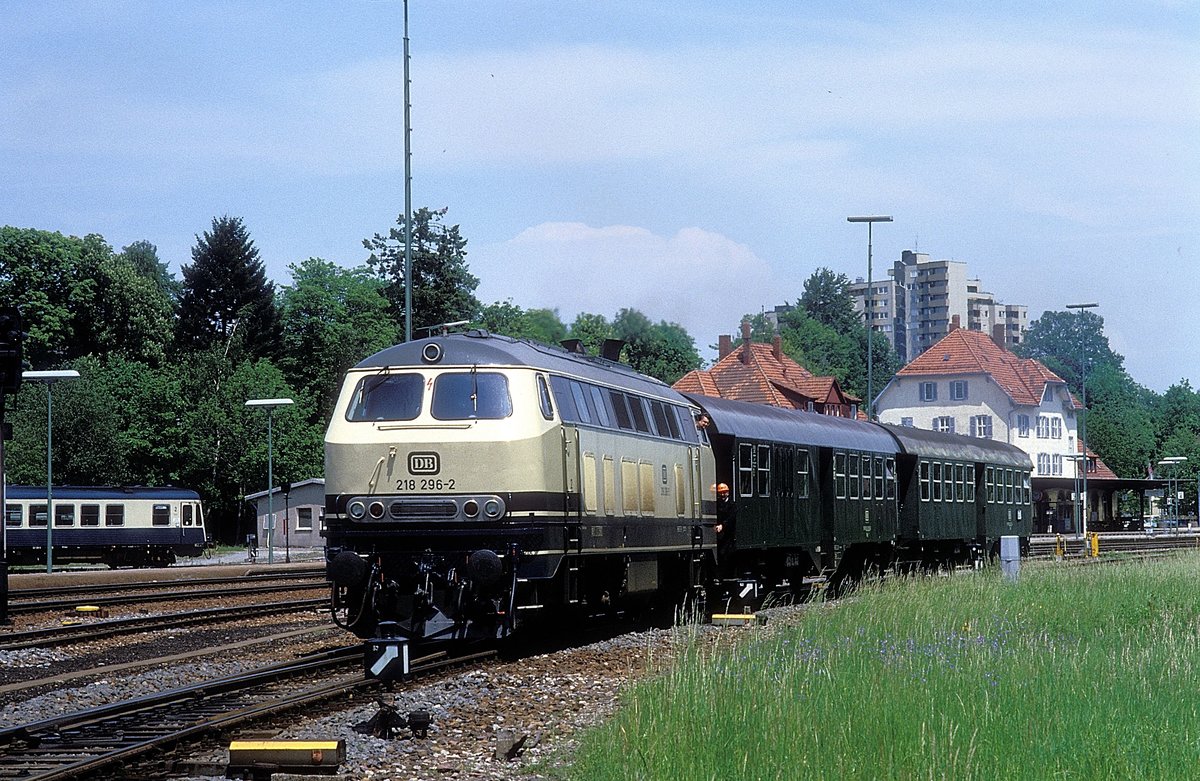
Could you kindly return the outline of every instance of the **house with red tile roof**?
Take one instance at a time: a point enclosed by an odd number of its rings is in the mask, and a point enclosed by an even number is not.
[[[1018,357],[987,334],[958,327],[956,316],[949,333],[898,372],[878,396],[874,404],[880,422],[1000,440],[1019,447],[1029,454],[1033,465],[1032,488],[1040,498],[1035,529],[1042,532],[1052,525],[1059,531],[1072,531],[1074,482],[1082,475],[1079,464],[1082,447],[1077,438],[1078,411],[1083,408],[1062,379],[1037,360]],[[1091,450],[1087,451],[1090,526],[1113,516],[1112,489],[1101,481],[1119,479]]]
[[[731,335],[719,336],[719,358],[709,370],[693,370],[673,384],[674,389],[683,392],[802,410],[843,417],[858,417],[859,399],[843,391],[835,378],[830,376],[816,376],[782,352],[781,339],[777,334],[772,345],[753,343],[750,338],[750,323],[742,322],[742,343],[734,347]]]

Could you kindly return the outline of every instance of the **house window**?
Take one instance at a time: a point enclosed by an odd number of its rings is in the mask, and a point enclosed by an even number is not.
[[[901,417],[901,427],[914,427],[913,417]]]
[[[1062,439],[1062,420],[1056,417],[1050,419],[1051,431],[1051,438],[1056,439]]]
[[[991,415],[977,415],[970,418],[971,436],[974,437],[991,439],[993,434],[992,419]]]
[[[296,527],[297,531],[312,531],[312,507],[298,507],[297,513]]]
[[[937,385],[933,382],[922,382],[920,385],[920,401],[937,401]]]
[[[1063,456],[1056,454],[1052,456],[1052,474],[1056,476],[1061,476],[1063,473]]]
[[[1018,437],[1028,437],[1030,432],[1030,419],[1028,415],[1018,415],[1017,419]]]
[[[933,430],[940,432],[955,433],[955,422],[953,417],[949,416],[940,416],[933,419]]]
[[[1050,454],[1042,453],[1037,455],[1037,470],[1039,475],[1044,476],[1049,475],[1050,471]]]
[[[1050,434],[1050,420],[1049,416],[1043,415],[1039,415],[1037,419],[1037,438],[1042,439],[1049,438]]]
[[[967,381],[952,381],[950,384],[950,400],[966,400],[968,397],[968,385]]]

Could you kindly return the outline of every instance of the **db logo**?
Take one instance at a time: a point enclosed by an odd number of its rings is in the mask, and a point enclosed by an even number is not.
[[[409,454],[408,461],[409,472],[414,475],[435,475],[439,473],[440,469],[440,459],[438,454],[434,452],[414,452]]]

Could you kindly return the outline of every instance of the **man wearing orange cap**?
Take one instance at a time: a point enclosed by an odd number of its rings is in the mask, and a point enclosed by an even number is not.
[[[723,482],[715,485],[716,501],[716,522],[714,529],[717,535],[717,555],[719,567],[723,570],[729,570],[732,566],[732,557],[734,542],[735,508],[729,486]]]

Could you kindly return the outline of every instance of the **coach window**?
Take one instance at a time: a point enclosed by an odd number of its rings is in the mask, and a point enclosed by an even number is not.
[[[656,429],[659,436],[666,438],[678,438],[673,436],[671,430],[667,417],[667,411],[665,406],[661,401],[655,400],[650,400],[649,403],[651,414]]]
[[[942,501],[942,464],[939,462],[932,462],[932,474],[931,478],[932,486],[932,501],[937,502]]]
[[[800,498],[807,498],[809,494],[809,452],[805,449],[799,449],[797,452],[797,496]]]
[[[405,374],[377,375],[366,377],[360,380],[352,396],[350,407],[346,415],[348,421],[370,421],[413,420],[420,414],[425,380],[421,374],[407,373]]]
[[[835,494],[836,498],[846,498],[846,485],[847,481],[846,474],[846,454],[842,452],[834,453],[834,462]]]
[[[181,516],[183,526],[189,526],[193,525],[193,507],[189,504],[185,504],[180,507],[182,511]]]
[[[739,496],[749,497],[754,495],[754,445],[749,443],[739,443],[739,460],[738,467],[739,481],[738,492]]]
[[[152,526],[166,526],[170,524],[170,506],[166,504],[154,504],[152,508]]]
[[[80,508],[80,526],[93,527],[99,526],[100,512],[100,505],[96,504],[82,504]]]
[[[70,504],[56,503],[54,506],[55,526],[75,526],[75,504]]]
[[[963,464],[954,464],[955,488],[955,499],[960,502],[965,501],[965,472]]]
[[[681,407],[672,406],[673,413],[676,419],[676,423],[679,429],[681,439],[690,443],[696,443],[700,441],[700,433],[696,426],[690,411]]]
[[[771,455],[771,449],[769,445],[763,445],[761,444],[757,446],[758,454],[757,464],[758,482],[758,494],[765,497],[770,495]]]
[[[861,474],[862,487],[861,494],[863,499],[871,499],[873,495],[872,483],[873,479],[872,466],[872,459],[870,455],[862,455]]]
[[[930,464],[926,461],[921,461],[919,466],[921,501],[930,501]]]
[[[885,479],[884,462],[882,456],[877,456],[874,460],[874,475],[875,485],[874,496],[878,499],[884,499],[884,489]]]
[[[966,484],[966,501],[973,503],[976,499],[975,472],[975,464],[967,464],[965,476]]]
[[[545,377],[541,375],[537,375],[537,383],[540,409],[543,417],[547,420],[553,420],[554,415],[552,399],[551,400],[550,391],[546,383]]]
[[[460,373],[451,373],[439,375],[434,382],[431,412],[434,418],[440,420],[475,420],[508,418],[512,413],[512,404],[507,377],[499,373],[471,371]]]
[[[859,470],[860,457],[856,454],[848,454],[848,498],[853,499],[858,499],[860,495]]]
[[[29,526],[34,527],[45,527],[47,524],[47,508],[46,504],[34,504],[30,505]]]
[[[550,377],[549,381],[553,396],[558,405],[560,417],[563,423],[576,422],[590,422],[583,419],[583,413],[577,412],[578,404],[573,392],[572,382],[566,378],[554,375]]]
[[[125,508],[123,504],[109,504],[105,506],[105,525],[110,527],[117,526],[124,526],[125,520]]]
[[[954,475],[952,464],[944,464],[944,501],[950,502],[955,500],[954,489],[954,483],[953,479]]]
[[[895,459],[890,457],[886,459],[885,475],[886,483],[886,498],[890,500],[895,498],[896,494],[896,480]]]
[[[1022,472],[1022,484],[1023,488],[1022,503],[1029,504],[1031,500],[1031,495],[1030,474],[1027,472]]]
[[[995,499],[994,467],[988,465],[985,469],[986,501],[989,503],[994,503]]]
[[[23,506],[19,504],[6,504],[5,525],[10,527],[21,526],[23,522]]]
[[[1012,469],[1006,471],[1006,502],[1010,504],[1014,503],[1014,474]]]

